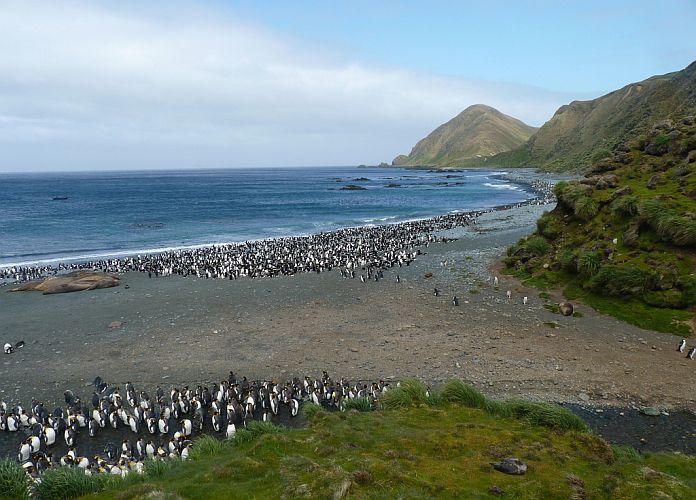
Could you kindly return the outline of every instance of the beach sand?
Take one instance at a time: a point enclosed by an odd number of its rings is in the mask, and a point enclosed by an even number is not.
[[[546,310],[537,290],[521,288],[513,279],[501,276],[498,290],[493,285],[491,268],[509,244],[533,230],[535,220],[546,207],[528,206],[484,214],[475,226],[455,231],[459,241],[432,245],[411,266],[385,271],[385,280],[376,283],[342,278],[338,272],[231,281],[172,277],[148,279],[147,275],[127,272],[118,288],[45,296],[38,293],[0,293],[0,342],[25,340],[25,348],[0,358],[0,398],[8,403],[29,402],[31,396],[58,403],[67,387],[88,398],[92,379],[98,375],[112,383],[134,382],[138,387],[209,384],[226,376],[230,369],[249,378],[277,378],[317,376],[325,369],[333,376],[364,380],[419,378],[431,384],[460,377],[493,396],[600,405],[655,405],[665,408],[694,408],[694,363],[675,351],[677,337],[633,327],[579,305],[583,317],[564,317]],[[453,293],[460,298],[460,307],[450,304]],[[113,321],[124,322],[120,328],[108,328]],[[554,321],[561,325],[554,330],[544,323]],[[433,295],[434,286],[443,291],[438,298]],[[522,296],[529,296],[528,305],[522,305]]]

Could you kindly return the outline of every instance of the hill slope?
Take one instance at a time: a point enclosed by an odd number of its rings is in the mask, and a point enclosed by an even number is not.
[[[559,183],[555,188],[558,206],[538,220],[536,233],[509,249],[506,264],[514,273],[533,282],[567,286],[566,296],[582,297],[589,305],[645,328],[687,334],[691,330],[683,323],[692,318],[696,302],[696,123],[696,117],[686,117],[676,123],[666,120],[658,123],[647,132],[616,148],[612,156],[597,161],[584,179]]]
[[[683,70],[649,78],[640,82],[631,84],[591,101],[575,101],[558,109],[552,118],[546,123],[521,147],[490,159],[490,164],[502,166],[532,166],[551,171],[585,171],[591,164],[593,159],[606,155],[618,144],[637,134],[646,132],[653,123],[668,118],[677,119],[696,112],[696,61]]]
[[[426,137],[418,142],[408,156],[404,155],[397,156],[391,164],[397,166],[432,166],[445,167],[460,166],[464,160],[481,157],[486,157],[516,148],[524,143],[536,129],[491,107],[479,104],[469,107],[454,118],[436,129]]]

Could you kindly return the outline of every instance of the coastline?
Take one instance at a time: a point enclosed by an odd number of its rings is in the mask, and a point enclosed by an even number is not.
[[[530,232],[538,215],[548,207],[532,205],[485,213],[471,226],[443,232],[459,241],[433,244],[408,267],[385,271],[385,279],[377,283],[342,278],[338,271],[267,278],[227,280],[169,277],[149,279],[141,273],[124,273],[124,287],[49,296],[30,293],[0,293],[0,323],[28,344],[2,361],[0,377],[8,381],[0,390],[0,399],[13,404],[33,397],[58,403],[66,387],[81,392],[97,374],[115,383],[130,381],[143,387],[208,384],[231,369],[250,378],[282,378],[327,372],[354,380],[396,380],[415,377],[434,385],[452,378],[460,378],[496,398],[515,397],[604,408],[655,406],[667,411],[696,408],[694,397],[673,381],[690,379],[692,365],[673,353],[675,337],[632,327],[576,304],[583,317],[569,319],[547,310],[537,293],[502,275],[496,290],[489,269],[510,243]],[[460,307],[450,305],[452,293],[460,298]],[[650,366],[651,378],[644,380],[642,367]],[[109,329],[111,321],[123,321],[121,328]],[[439,297],[432,296],[434,286],[443,291]],[[527,306],[521,303],[522,296],[530,297]],[[513,299],[509,300],[504,295],[510,288]]]

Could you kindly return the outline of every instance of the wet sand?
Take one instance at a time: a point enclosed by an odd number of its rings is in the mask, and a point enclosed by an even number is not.
[[[583,318],[566,318],[545,309],[537,293],[501,275],[499,288],[494,288],[490,269],[509,244],[533,230],[534,222],[544,207],[529,206],[484,214],[475,226],[450,232],[461,237],[457,242],[433,244],[411,266],[385,271],[385,280],[376,283],[342,278],[338,271],[264,279],[212,280],[176,277],[151,278],[139,273],[125,273],[118,288],[47,296],[36,293],[0,293],[0,342],[24,340],[27,347],[0,359],[0,399],[12,404],[35,397],[59,403],[66,387],[88,395],[88,385],[97,374],[114,383],[132,382],[144,387],[207,383],[218,380],[231,370],[255,378],[283,378],[308,374],[316,376],[324,369],[336,377],[365,380],[419,378],[433,384],[455,377],[473,383],[489,395],[582,404],[696,409],[696,396],[693,392],[696,364],[675,352],[676,336],[642,330],[580,306]],[[107,327],[113,320],[125,322],[118,330]],[[453,293],[460,298],[460,307],[450,304]],[[432,294],[434,286],[443,291],[438,298]],[[546,322],[557,322],[560,328],[548,328]],[[509,288],[513,294],[509,301],[504,294]],[[524,295],[530,297],[527,305],[521,304]]]

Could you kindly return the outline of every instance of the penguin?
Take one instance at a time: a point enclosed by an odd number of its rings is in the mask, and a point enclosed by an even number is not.
[[[95,437],[97,433],[97,428],[98,430],[99,426],[97,422],[94,418],[90,418],[88,425],[88,433],[90,437]]]
[[[190,419],[183,419],[181,422],[183,436],[186,437],[190,436],[192,432],[192,423]]]
[[[31,446],[27,438],[26,440],[22,441],[18,455],[18,461],[21,463],[25,462],[29,460],[31,456]]]
[[[439,292],[440,293],[438,289],[436,288],[434,288],[434,293],[433,293],[435,297],[439,296]]]
[[[677,352],[683,353],[684,350],[686,346],[686,339],[681,339],[681,340],[678,345],[677,350]]]
[[[73,427],[69,427],[65,429],[64,434],[64,439],[66,444],[71,447],[75,445],[77,434],[74,428]]]
[[[507,298],[510,299],[512,294],[510,290],[509,289],[506,293]]]
[[[31,452],[31,453],[35,453],[39,451],[41,443],[40,439],[36,436],[30,436],[31,437],[27,438],[28,441],[30,446]]]
[[[498,286],[499,282],[499,280],[497,276],[494,276],[494,286]]]
[[[396,282],[399,283],[401,282],[399,275],[397,274],[396,278]]]
[[[693,360],[696,353],[696,347],[691,347],[693,348],[690,348],[686,356],[689,359]]]
[[[459,305],[459,301],[455,294],[452,299],[452,304],[453,306],[457,306]]]
[[[160,433],[163,434],[168,434],[169,430],[169,427],[167,419],[162,416],[161,415],[158,421],[158,428]]]
[[[291,416],[295,417],[296,416],[298,415],[300,405],[298,400],[293,398],[290,401]]]
[[[7,354],[11,354],[13,351],[14,353],[14,347],[9,343],[5,343],[4,346],[4,353]]]
[[[217,412],[214,412],[212,416],[212,425],[215,432],[219,432],[221,431],[222,423],[222,419],[221,415]]]
[[[230,422],[227,426],[225,432],[225,437],[229,439],[234,437],[236,433],[236,427],[234,423]]]
[[[52,446],[56,441],[56,433],[54,429],[52,427],[48,426],[44,426],[42,436],[47,447],[48,446]]]
[[[528,301],[528,297],[526,296],[524,296],[523,299],[523,305],[526,305]]]

